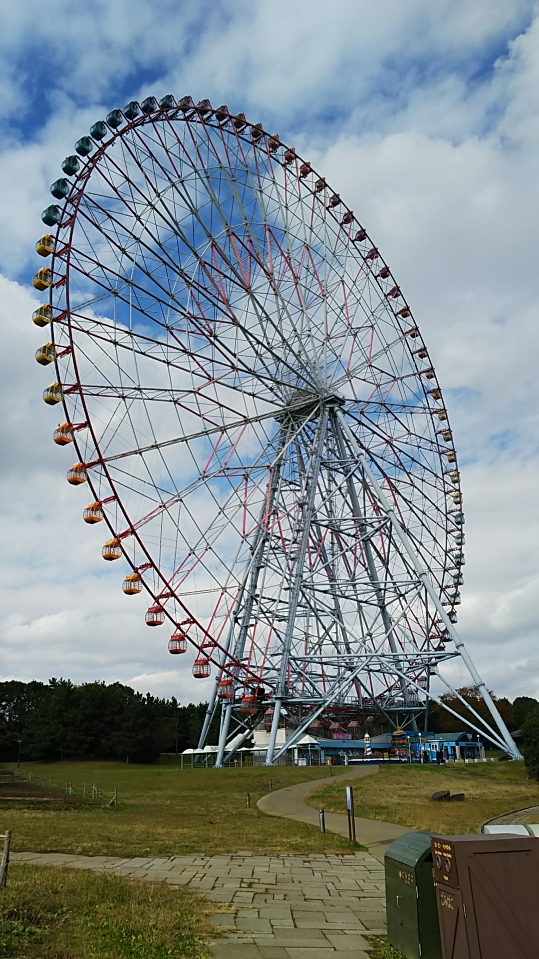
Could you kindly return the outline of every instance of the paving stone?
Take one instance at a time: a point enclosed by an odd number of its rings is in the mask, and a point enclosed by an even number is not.
[[[340,951],[351,951],[368,948],[368,942],[363,936],[356,934],[350,934],[333,932],[329,932],[325,935],[334,948]]]
[[[211,945],[210,949],[213,959],[263,959],[262,954],[256,945],[248,943],[242,944],[239,948],[237,941],[221,940]]]
[[[293,947],[287,949],[289,959],[350,959],[350,952],[346,951],[340,951],[332,950],[331,947],[326,946],[322,948]],[[362,950],[354,954],[354,959],[369,959],[369,954]],[[240,959],[239,954],[237,959]]]
[[[224,913],[222,914],[215,914],[207,916],[209,921],[214,927],[218,928],[231,930],[235,929],[235,918],[234,914],[228,914]]]
[[[308,942],[315,946],[319,944],[320,940],[324,941],[324,935],[320,930],[312,928],[308,929],[297,928],[293,929],[274,929],[276,939],[281,941],[282,945],[294,945],[296,942],[304,945]]]
[[[275,946],[259,946],[260,952],[263,958],[264,959],[289,959],[289,954],[287,950],[281,947]]]
[[[291,908],[288,904],[282,903],[273,903],[268,905],[260,906],[259,912],[261,917],[271,919],[289,919],[292,913]]]
[[[243,930],[255,933],[265,933],[272,934],[272,926],[269,920],[255,917],[239,917],[236,924],[238,930]]]

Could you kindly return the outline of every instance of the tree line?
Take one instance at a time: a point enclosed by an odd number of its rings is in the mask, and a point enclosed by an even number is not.
[[[180,705],[175,698],[161,699],[148,694],[144,695],[120,683],[95,682],[76,685],[69,680],[52,678],[48,684],[36,681],[26,683],[14,681],[0,683],[0,761],[34,760],[51,761],[73,758],[108,759],[147,763],[154,761],[164,752],[181,752],[187,748],[196,746],[203,722],[207,703]],[[210,731],[209,742],[216,742],[216,723]]]
[[[507,698],[499,698],[490,693],[501,716],[510,731],[518,734],[516,741],[523,755],[528,774],[531,778],[539,779],[539,701],[532,697],[522,696],[516,698],[512,703]],[[452,693],[444,694],[440,699],[459,716],[466,717],[473,722],[474,716],[467,707],[471,707],[477,713],[491,726],[492,721],[487,707],[476,687],[465,687],[457,690],[461,698]],[[428,729],[433,732],[448,732],[458,729],[458,719],[435,702],[429,705]]]
[[[69,680],[52,678],[49,683],[12,681],[0,683],[0,761],[53,761],[67,759],[108,759],[147,763],[154,761],[163,753],[180,753],[197,745],[206,710],[207,703],[180,705],[175,698],[161,699],[148,693],[144,695],[120,683],[95,682],[76,685]],[[518,742],[523,752],[530,775],[539,779],[539,701],[531,697],[519,696],[511,703],[508,699],[493,697],[500,714],[511,732],[522,731]],[[440,697],[456,716],[434,702],[429,703],[428,728],[430,732],[450,732],[467,728],[463,718],[475,721],[468,706],[490,724],[490,714],[476,687],[465,687]],[[217,743],[219,717],[215,716],[207,741]]]

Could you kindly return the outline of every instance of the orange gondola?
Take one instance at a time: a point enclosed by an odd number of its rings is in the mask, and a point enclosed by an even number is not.
[[[88,524],[95,524],[103,520],[103,514],[100,502],[93,502],[88,505],[83,512],[83,520]]]
[[[119,559],[122,554],[121,547],[118,539],[114,538],[106,542],[102,548],[102,557],[107,561],[113,561]]]
[[[71,424],[67,423],[61,423],[57,427],[53,434],[53,440],[57,445],[62,446],[68,445],[69,443],[73,442],[73,433]]]
[[[142,580],[140,574],[135,571],[125,577],[122,587],[124,594],[129,595],[138,595],[142,590]]]
[[[79,462],[74,464],[67,472],[67,482],[72,485],[79,485],[85,483],[87,480],[87,474],[85,464]]]

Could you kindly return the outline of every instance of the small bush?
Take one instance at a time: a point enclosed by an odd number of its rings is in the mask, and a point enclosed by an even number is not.
[[[374,937],[369,940],[373,947],[373,951],[369,953],[370,959],[404,959],[402,953],[393,947],[386,938]]]

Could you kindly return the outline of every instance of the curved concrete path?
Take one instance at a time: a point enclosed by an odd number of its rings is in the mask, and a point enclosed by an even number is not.
[[[328,776],[322,779],[310,781],[272,792],[261,798],[257,804],[258,808],[267,815],[297,820],[319,827],[319,814],[317,809],[305,803],[305,795],[320,787],[328,785]],[[404,827],[391,823],[363,818],[355,816],[357,842],[366,848],[374,858],[383,863],[386,848],[394,839],[410,831],[410,827]],[[348,820],[346,815],[325,812],[326,830],[348,838]],[[377,772],[379,767],[353,767],[343,775],[331,778],[333,783]]]

